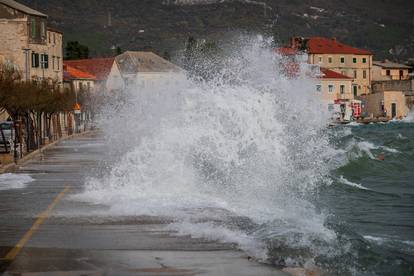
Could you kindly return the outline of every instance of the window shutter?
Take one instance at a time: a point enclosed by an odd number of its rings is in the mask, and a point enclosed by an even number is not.
[[[36,66],[36,62],[35,55],[37,54],[33,53],[32,52],[31,58],[32,68],[35,68]]]
[[[48,59],[48,55],[44,55],[44,68],[47,69],[49,68]]]
[[[39,54],[37,53],[35,53],[35,66],[34,67],[38,68],[39,66]]]

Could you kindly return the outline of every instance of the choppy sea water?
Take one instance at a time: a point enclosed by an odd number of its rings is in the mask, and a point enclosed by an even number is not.
[[[282,72],[287,61],[276,55],[262,38],[249,40],[236,47],[213,79],[202,82],[190,79],[182,83],[141,87],[131,87],[123,93],[119,104],[108,104],[101,115],[100,126],[108,144],[108,161],[97,175],[92,174],[85,184],[85,191],[71,199],[96,203],[108,206],[99,215],[121,216],[146,215],[169,217],[174,221],[166,227],[175,235],[189,235],[231,243],[259,261],[273,264],[278,267],[293,266],[317,266],[328,275],[410,275],[413,271],[413,218],[413,190],[412,186],[413,150],[413,123],[393,123],[378,125],[328,127],[331,116],[326,107],[314,93],[315,81],[312,70],[302,63],[297,78],[288,78]],[[382,153],[384,161],[375,160]]]
[[[324,188],[319,195],[318,205],[321,209],[328,210],[331,215],[326,222],[329,228],[335,229],[342,243],[350,248],[337,261],[344,267],[355,267],[358,275],[412,275],[414,271],[414,122],[392,122],[385,124],[364,125],[348,127],[344,127],[347,134],[336,142],[339,148],[345,149],[349,160],[346,164],[331,172],[334,181],[332,185]],[[379,155],[384,155],[384,161],[376,160]]]

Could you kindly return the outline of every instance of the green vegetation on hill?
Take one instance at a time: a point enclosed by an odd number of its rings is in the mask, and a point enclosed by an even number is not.
[[[218,1],[212,4],[186,5],[166,5],[176,1],[154,0],[120,0],[116,1],[108,0],[20,0],[21,2],[48,14],[52,25],[64,31],[66,40],[76,40],[89,47],[91,56],[113,54],[113,46],[119,46],[125,50],[152,50],[161,54],[167,51],[172,54],[178,49],[184,49],[188,37],[203,38],[220,42],[228,38],[230,33],[241,32],[258,33],[275,36],[275,40],[285,44],[291,35],[336,37],[340,41],[359,47],[374,51],[377,59],[388,58],[404,61],[414,56],[414,1],[398,0],[285,0],[259,0],[255,1],[237,0]],[[266,4],[266,8],[262,5],[257,2]]]

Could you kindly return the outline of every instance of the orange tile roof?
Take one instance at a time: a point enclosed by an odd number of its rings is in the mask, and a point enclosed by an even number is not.
[[[70,60],[64,61],[64,63],[79,70],[86,72],[95,76],[97,81],[105,81],[107,78],[111,70],[112,66],[114,62],[114,58],[110,58],[97,58],[78,60]]]
[[[275,49],[275,52],[283,56],[295,55],[299,53],[298,52],[297,49],[296,49],[289,47],[280,47]]]
[[[93,75],[86,72],[84,72],[66,64],[64,63],[64,71],[63,76],[64,74],[64,80],[82,79],[95,80],[96,80],[96,77]]]
[[[313,54],[344,54],[367,55],[372,55],[372,53],[366,50],[362,49],[355,48],[341,43],[337,41],[337,40],[333,38],[317,37],[312,37],[305,39],[307,52]]]
[[[331,70],[324,68],[320,68],[320,70],[322,74],[320,78],[325,79],[353,79],[349,77]]]

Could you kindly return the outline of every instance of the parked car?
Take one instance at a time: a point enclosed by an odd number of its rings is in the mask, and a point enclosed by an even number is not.
[[[8,147],[10,144],[10,140],[12,140],[13,136],[13,123],[8,121],[4,121],[6,122],[0,122],[0,128],[2,131],[4,135],[4,141],[0,131],[0,149],[3,150],[5,149],[4,143],[6,143]]]

